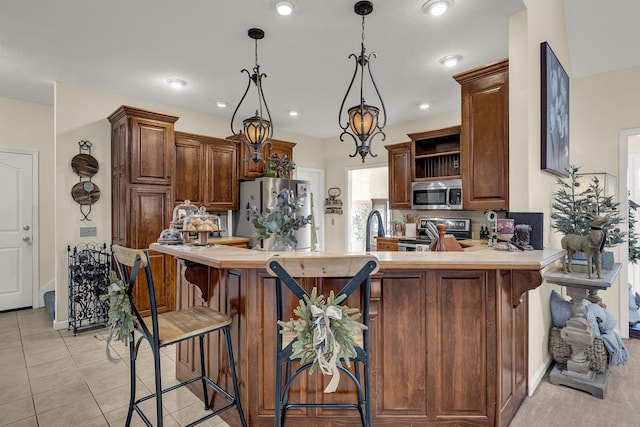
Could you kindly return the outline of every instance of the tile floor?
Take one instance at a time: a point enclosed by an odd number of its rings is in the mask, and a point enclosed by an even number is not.
[[[100,427],[104,426],[123,427],[126,419],[129,391],[128,348],[118,342],[113,345],[113,355],[122,357],[122,361],[116,364],[109,362],[105,354],[105,341],[106,329],[81,332],[75,337],[71,331],[53,329],[51,317],[44,308],[4,313],[0,313],[0,426],[23,427]],[[164,425],[168,427],[183,426],[204,415],[203,405],[188,389],[181,388],[164,395]],[[140,395],[147,394],[154,388],[153,368],[149,346],[143,343],[138,364],[138,388]],[[173,346],[162,350],[161,368],[164,387],[175,383],[175,354]],[[155,423],[155,400],[144,403],[144,412]],[[222,427],[228,426],[220,418],[215,417],[200,425]],[[145,426],[139,416],[134,412],[132,426]]]

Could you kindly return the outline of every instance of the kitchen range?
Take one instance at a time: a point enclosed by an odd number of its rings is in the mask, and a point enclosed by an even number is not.
[[[398,244],[398,251],[407,251],[411,252],[430,251],[431,246],[437,239],[438,235],[436,225],[443,224],[447,226],[446,232],[448,236],[452,236],[459,240],[471,239],[471,219],[467,218],[435,218],[421,217],[417,223],[417,233],[415,237],[408,237],[399,239]]]

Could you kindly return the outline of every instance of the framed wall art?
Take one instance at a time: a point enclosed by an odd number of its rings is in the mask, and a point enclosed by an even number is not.
[[[569,177],[569,79],[567,74],[547,42],[542,42],[540,46],[541,58],[541,169],[558,176]]]

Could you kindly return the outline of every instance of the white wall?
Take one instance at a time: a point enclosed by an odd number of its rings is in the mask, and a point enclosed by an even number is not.
[[[40,209],[39,228],[39,287],[42,288],[54,281],[54,231],[55,225],[54,214],[54,186],[53,182],[54,170],[54,148],[53,144],[54,126],[54,112],[52,107],[5,98],[0,98],[0,147],[5,148],[29,150],[37,151],[39,159],[38,169],[39,175],[39,205]]]

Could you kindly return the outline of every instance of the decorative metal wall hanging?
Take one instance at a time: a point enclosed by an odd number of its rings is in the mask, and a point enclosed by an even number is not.
[[[92,177],[98,172],[99,168],[98,162],[91,154],[91,142],[84,140],[78,142],[80,154],[75,155],[72,159],[71,163],[72,171],[80,177],[80,181],[72,187],[71,194],[72,198],[80,205],[80,211],[83,216],[82,221],[86,220],[90,221],[88,216],[91,212],[92,205],[99,200],[100,194],[100,190],[98,186],[92,182]],[[85,206],[89,206],[86,214],[84,211]]]
[[[350,157],[361,154],[363,164],[368,153],[372,157],[378,157],[371,150],[371,144],[374,137],[382,133],[382,142],[387,138],[382,130],[386,124],[386,109],[372,74],[370,66],[370,58],[378,56],[374,53],[367,55],[364,45],[365,29],[365,16],[371,13],[374,5],[369,1],[358,1],[354,7],[354,12],[362,17],[361,52],[359,56],[352,54],[348,57],[355,59],[355,69],[350,83],[341,105],[339,113],[339,124],[343,131],[340,135],[340,141],[344,141],[344,135],[348,135],[353,139],[357,149]],[[342,124],[342,115],[345,103],[358,73],[360,70],[360,95],[359,104],[348,109],[347,123]],[[366,66],[373,87],[382,107],[382,118],[379,117],[380,109],[375,106],[366,104],[364,96],[364,74]]]
[[[263,92],[262,85],[262,78],[267,78],[266,74],[260,72],[260,67],[258,64],[258,55],[257,50],[258,40],[264,38],[264,31],[257,28],[250,28],[248,32],[249,37],[255,40],[255,64],[252,75],[246,68],[240,71],[248,74],[248,81],[246,89],[240,101],[233,114],[231,121],[231,130],[236,140],[242,141],[249,149],[251,158],[242,160],[245,161],[253,160],[256,164],[263,161],[262,156],[262,148],[267,144],[271,145],[271,138],[273,134],[273,129],[271,117]],[[258,106],[254,116],[243,120],[243,130],[234,131],[234,123],[235,117],[249,90],[252,82],[256,86],[258,98]],[[263,117],[263,105],[267,115],[267,119]]]
[[[111,253],[106,244],[86,243],[72,248],[68,245],[69,303],[69,328],[73,328],[74,335],[82,328],[87,328],[105,324],[108,320],[109,303],[99,298],[108,293],[110,268]]]

